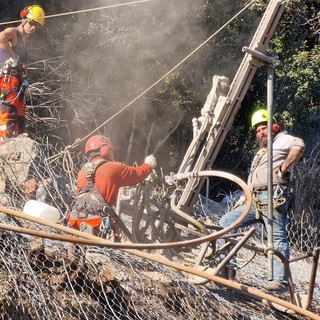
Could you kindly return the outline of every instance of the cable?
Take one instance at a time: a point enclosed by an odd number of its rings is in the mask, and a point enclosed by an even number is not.
[[[183,63],[188,59],[201,48],[206,44],[215,36],[227,26],[235,19],[245,10],[251,5],[253,1],[249,1],[251,2],[248,4],[241,10],[232,18],[207,39],[176,65],[160,78],[140,94],[120,110],[117,112],[94,130],[83,138],[84,139],[88,138],[90,135],[98,130],[113,119],[118,115],[128,108],[131,105],[144,95],[170,74],[174,71]]]
[[[153,1],[154,0],[137,0],[135,1],[127,2],[127,3],[111,5],[100,7],[75,11],[57,14],[49,15],[45,16],[45,19],[62,16],[71,15],[75,14],[88,12],[100,10],[113,8],[130,5]],[[22,21],[20,20],[14,20],[16,21],[12,21],[4,22],[0,23],[0,25],[4,25],[8,24],[19,23]]]
[[[234,16],[229,20],[215,32],[183,59],[176,65],[165,74],[156,81],[135,98],[113,115],[95,129],[88,134],[82,138],[78,138],[71,146],[67,146],[68,150],[69,148],[77,146],[77,144],[86,139],[105,125],[116,117],[144,95],[180,66],[182,64],[193,55],[201,48],[226,27],[251,5],[255,1],[252,0],[244,7]],[[59,158],[59,155],[55,155],[55,159]]]

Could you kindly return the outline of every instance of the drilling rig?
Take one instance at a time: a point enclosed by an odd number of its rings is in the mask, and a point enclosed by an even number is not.
[[[227,77],[214,75],[212,88],[202,109],[200,117],[193,119],[193,138],[177,173],[172,173],[165,180],[171,182],[170,191],[166,192],[167,198],[161,201],[160,209],[154,210],[154,204],[153,200],[147,200],[146,206],[143,200],[149,199],[148,193],[151,186],[151,181],[146,182],[147,186],[143,191],[141,185],[135,190],[136,200],[131,201],[131,206],[128,202],[128,192],[122,194],[119,198],[117,209],[118,216],[123,210],[133,212],[133,220],[132,227],[133,239],[139,240],[142,229],[138,227],[143,210],[147,211],[147,219],[153,230],[162,228],[154,225],[158,218],[148,217],[154,212],[160,212],[159,224],[163,227],[164,216],[169,220],[183,222],[194,225],[199,231],[206,234],[211,233],[193,215],[194,207],[206,179],[210,176],[215,176],[232,180],[242,187],[243,183],[236,177],[220,172],[211,172],[214,162],[240,108],[243,99],[258,68],[265,64],[273,66],[275,58],[266,56],[268,45],[284,10],[284,6],[281,0],[271,0],[267,8],[249,46],[243,48],[244,56],[231,84]],[[162,236],[162,241],[168,241]],[[240,224],[240,220],[234,227]],[[163,236],[163,230],[159,231]]]
[[[175,241],[192,245],[188,240],[191,233],[196,238],[205,238],[210,241],[203,241],[198,249],[193,264],[194,269],[204,270],[214,275],[219,275],[229,279],[227,266],[232,257],[245,248],[249,248],[253,252],[265,253],[265,247],[261,245],[251,245],[249,241],[255,231],[254,227],[240,235],[240,240],[229,239],[234,247],[226,252],[223,260],[212,261],[217,257],[216,246],[216,240],[238,227],[241,223],[250,209],[251,195],[247,186],[242,180],[228,173],[213,170],[214,162],[239,110],[257,69],[263,66],[267,67],[269,81],[275,67],[281,63],[278,59],[267,55],[269,42],[284,11],[284,5],[281,0],[271,0],[268,5],[264,14],[249,46],[243,47],[244,56],[232,82],[227,77],[214,75],[212,88],[202,109],[200,117],[192,119],[193,137],[177,173],[172,173],[164,179],[169,185],[166,190],[162,189],[162,199],[156,203],[150,194],[152,187],[152,178],[146,182],[144,187],[138,186],[134,193],[134,199],[128,207],[128,200],[119,198],[117,212],[120,217],[125,206],[132,215],[132,238],[137,242],[144,242],[143,236],[148,228],[150,229],[148,241],[163,243]],[[215,225],[209,224],[195,216],[195,205],[205,182],[210,177],[227,179],[238,185],[244,192],[247,198],[247,204],[240,218],[228,228],[222,230]],[[290,271],[289,282],[290,299],[292,303],[306,309],[310,307],[312,295],[305,296],[295,292]],[[315,248],[313,254],[312,272],[310,278],[310,292],[313,292],[316,276],[317,262],[319,258],[319,248]],[[272,280],[272,266],[273,252],[268,253],[269,280]],[[190,281],[199,284],[206,283],[207,279],[189,277]],[[290,269],[290,261],[282,258],[281,259],[286,268]],[[268,82],[268,99],[270,95],[270,86]],[[145,224],[141,228],[141,221],[145,219]],[[272,112],[272,101],[268,102],[268,111],[271,103]],[[278,252],[273,253],[279,256]],[[305,257],[301,256],[298,260]]]

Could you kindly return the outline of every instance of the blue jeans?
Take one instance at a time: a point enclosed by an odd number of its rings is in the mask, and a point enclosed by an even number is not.
[[[289,198],[284,197],[285,201],[283,204],[276,209],[273,209],[273,238],[274,250],[279,252],[283,254],[285,258],[289,259],[290,254],[286,228],[287,222],[287,212],[290,202]],[[260,191],[255,194],[263,208],[260,208],[261,217],[258,221],[255,216],[257,211],[255,211],[256,205],[254,201],[253,201],[251,209],[242,223],[239,227],[245,227],[259,222],[263,222],[265,226],[268,224],[267,207],[267,198],[268,196],[267,191]],[[219,224],[222,228],[226,228],[237,220],[242,213],[244,208],[244,205],[236,208],[228,212],[220,219]],[[288,275],[286,274],[285,269],[283,265],[280,261],[275,260],[273,261],[274,275],[274,280],[277,280],[281,282],[287,282]]]

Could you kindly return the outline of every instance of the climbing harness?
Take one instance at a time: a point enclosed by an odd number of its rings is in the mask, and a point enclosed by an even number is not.
[[[273,188],[273,208],[276,209],[278,208],[286,202],[286,198],[285,193],[287,189],[286,187],[279,185],[275,185]],[[253,201],[255,202],[255,206],[256,216],[255,214],[256,219],[260,219],[261,217],[261,212],[267,210],[267,204],[265,203],[261,203],[260,199],[259,201],[258,193],[264,190],[261,190],[253,192]]]
[[[19,64],[16,68],[12,68],[9,64],[5,64],[1,66],[0,73],[0,139],[4,140],[13,136],[17,136],[24,131],[24,107],[25,103],[24,94],[25,91],[28,86],[28,82],[22,78],[24,74],[22,64]]]
[[[274,188],[273,197],[273,208],[276,209],[281,206],[281,205],[285,203],[286,199],[284,196],[284,188],[282,186],[278,185],[277,184]]]
[[[86,176],[87,184],[81,188],[74,203],[73,202],[72,208],[76,211],[76,215],[80,218],[86,218],[90,215],[104,215],[104,207],[108,206],[101,194],[94,184],[94,178],[96,169],[108,160],[101,160],[94,162],[89,162],[84,165],[82,169],[84,170]]]
[[[112,236],[119,237],[121,232],[120,232],[119,228],[121,229],[130,241],[132,241],[132,235],[123,222],[116,213],[105,201],[99,190],[98,190],[94,184],[95,173],[98,167],[108,160],[98,160],[100,161],[86,163],[83,167],[87,180],[87,184],[82,187],[71,207],[73,208],[66,218],[72,228],[79,230],[81,222],[85,222],[97,230],[97,235],[106,239],[110,239]]]
[[[108,240],[114,236],[114,232],[112,226],[113,224],[114,226],[115,222],[111,220],[109,216],[108,217],[104,217],[102,218],[102,222],[100,223],[98,236],[100,237]]]
[[[262,148],[260,149],[259,149],[254,158],[252,162],[252,164],[250,170],[250,177],[251,175],[251,174],[259,165],[261,161],[263,156],[266,154],[267,150],[267,148]]]
[[[267,206],[266,204],[262,204],[259,199],[257,195],[257,192],[253,192],[252,196],[253,198],[254,203],[255,201],[255,217],[258,221],[261,217],[261,214],[262,210],[266,210]]]
[[[82,187],[75,200],[71,205],[72,209],[67,218],[68,222],[72,228],[79,230],[81,222],[85,222],[91,226],[100,230],[100,226],[104,218],[109,219],[109,216],[104,208],[109,207],[103,198],[101,194],[94,184],[94,178],[96,169],[108,160],[101,160],[94,162],[89,162],[84,165],[82,169],[84,170],[86,177],[87,181],[86,185]]]

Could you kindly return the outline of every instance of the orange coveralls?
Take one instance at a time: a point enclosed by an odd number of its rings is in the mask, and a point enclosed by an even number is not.
[[[16,76],[10,75],[0,75],[0,88],[1,92],[0,97],[0,139],[5,139],[8,132],[10,132],[9,136],[15,136],[23,132],[24,128],[24,110],[23,93],[20,92],[21,82]]]

